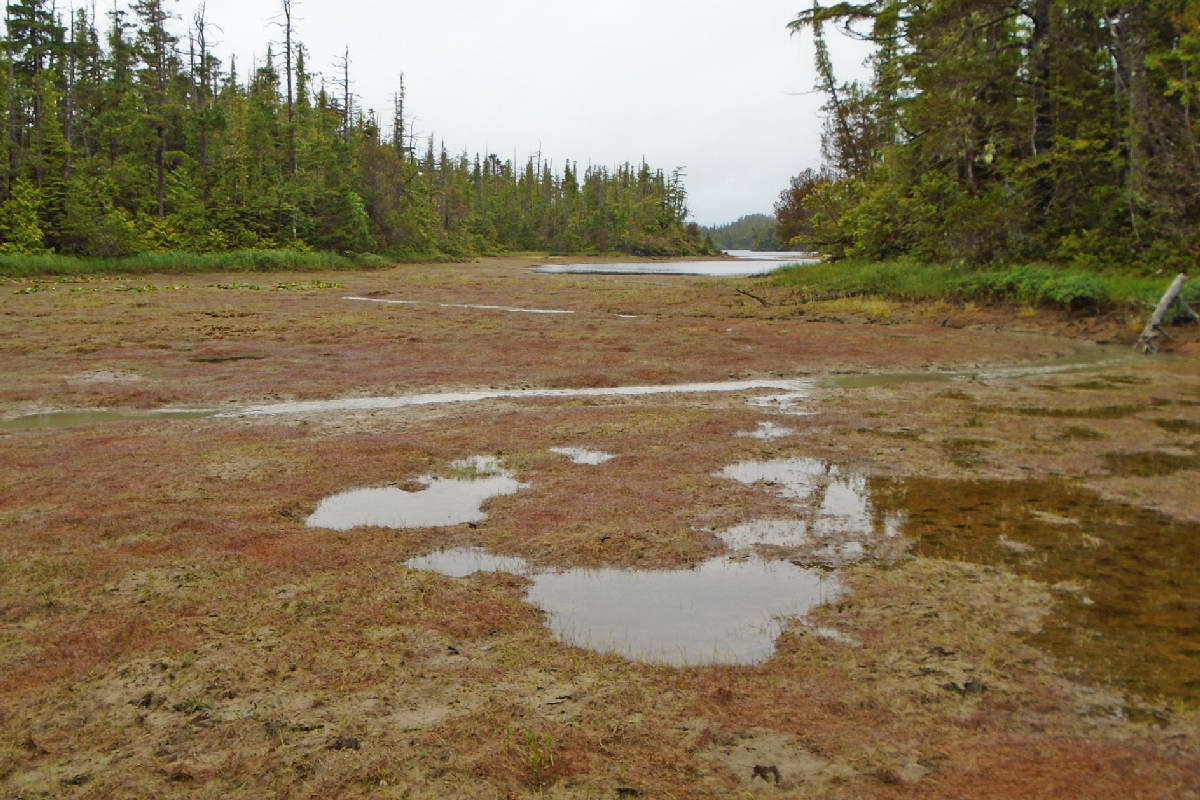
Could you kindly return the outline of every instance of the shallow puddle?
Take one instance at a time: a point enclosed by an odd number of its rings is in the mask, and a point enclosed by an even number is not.
[[[436,552],[431,554],[410,559],[403,564],[409,568],[427,570],[457,578],[466,576],[479,572],[505,572],[513,574],[524,574],[530,570],[527,563],[523,558],[495,555],[481,548],[458,548]]]
[[[808,562],[836,566],[860,560],[867,554],[867,545],[898,537],[904,521],[904,512],[881,510],[873,503],[868,476],[815,459],[796,458],[733,464],[716,474],[749,485],[760,485],[784,498],[796,501],[796,518],[751,520],[716,534],[729,548],[737,550],[761,545],[804,550],[794,555]]]
[[[753,431],[744,431],[737,434],[739,437],[760,439],[761,440],[770,440],[789,437],[797,432],[793,429],[768,421],[757,423],[757,429]]]
[[[468,461],[456,462],[450,466],[459,476],[448,478],[423,477],[417,480],[428,487],[413,493],[394,487],[353,489],[323,499],[306,521],[308,526],[342,530],[363,526],[374,526],[398,529],[422,527],[436,527],[481,522],[488,516],[480,507],[486,501],[495,497],[513,494],[528,486],[519,482],[491,459],[478,458]]]
[[[754,557],[742,558],[723,557],[710,560],[691,570],[580,569],[537,574],[528,593],[529,600],[546,611],[550,627],[560,640],[582,647],[644,661],[681,666],[707,664],[754,664],[768,659],[774,652],[775,641],[787,622],[838,596],[841,589],[836,577],[822,571]]]
[[[599,466],[611,460],[616,457],[604,452],[578,447],[550,447],[550,451],[567,457],[574,463],[582,465]]]
[[[1043,582],[1053,588],[1060,600],[1033,642],[1059,657],[1065,666],[1084,677],[1124,687],[1149,698],[1163,696],[1200,703],[1200,524],[1179,522],[1155,512],[1103,500],[1092,493],[1055,482],[952,481],[912,478],[871,480],[872,500],[878,510],[905,514],[902,530],[918,555],[1000,565]]]

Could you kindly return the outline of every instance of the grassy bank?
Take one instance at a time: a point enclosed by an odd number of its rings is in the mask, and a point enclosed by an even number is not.
[[[1099,313],[1120,308],[1139,307],[1155,303],[1166,289],[1174,275],[1150,276],[1128,274],[1115,271],[1096,272],[1039,265],[1029,265],[984,269],[976,269],[953,265],[927,263],[911,259],[897,259],[883,262],[848,260],[790,267],[772,274],[767,281],[816,296],[839,295],[872,295],[901,300],[951,300],[984,304],[1009,303],[1027,306],[1059,308],[1081,313]],[[1200,303],[1200,285],[1193,283],[1185,287],[1184,296],[1192,304]]]
[[[241,250],[219,253],[155,252],[119,258],[80,257],[53,254],[43,255],[0,255],[0,277],[98,275],[184,274],[189,273],[221,272],[321,271],[336,270],[375,269],[389,266],[398,260],[371,254],[357,254],[347,255],[330,252],[290,250]]]

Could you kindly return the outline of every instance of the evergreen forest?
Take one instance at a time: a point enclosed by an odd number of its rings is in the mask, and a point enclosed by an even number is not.
[[[723,250],[780,250],[780,242],[777,235],[778,228],[775,217],[764,214],[746,214],[733,222],[718,226],[705,227],[704,231],[710,238],[715,246]]]
[[[797,175],[775,204],[781,239],[838,256],[883,259],[905,254],[924,260],[976,264],[1040,261],[1090,269],[1115,265],[1147,269],[1186,267],[1200,255],[1200,154],[1196,132],[1200,98],[1200,0],[868,0],[864,2],[816,2],[792,21],[790,28],[815,42],[816,87],[825,97],[824,166]],[[869,79],[843,83],[833,71],[828,36],[847,35],[873,44]]]
[[[330,85],[309,71],[310,53],[294,36],[291,0],[280,0],[283,43],[247,69],[213,55],[211,41],[216,25],[200,12],[186,23],[171,12],[169,0],[137,0],[98,16],[91,5],[64,17],[49,0],[11,0],[6,7],[4,47],[0,57],[0,104],[6,122],[0,144],[0,254],[58,254],[114,258],[158,251],[199,252],[284,249],[417,256],[527,250],[616,251],[653,255],[705,250],[698,228],[686,225],[687,201],[681,169],[666,173],[647,164],[581,167],[568,160],[556,168],[539,154],[520,164],[489,155],[452,154],[432,136],[418,136],[411,126],[402,78],[388,119],[358,105],[346,52]]]

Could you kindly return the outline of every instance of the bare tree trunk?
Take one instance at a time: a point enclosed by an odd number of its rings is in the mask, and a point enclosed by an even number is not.
[[[285,67],[287,75],[286,82],[288,118],[288,143],[289,173],[294,176],[297,171],[297,159],[295,141],[295,119],[293,73],[293,0],[282,0],[282,4],[285,21]]]
[[[1158,351],[1158,339],[1163,335],[1162,326],[1166,314],[1174,303],[1181,302],[1180,293],[1187,278],[1184,273],[1177,276],[1161,299],[1147,324],[1143,330],[1135,347],[1141,352],[1149,354]]]

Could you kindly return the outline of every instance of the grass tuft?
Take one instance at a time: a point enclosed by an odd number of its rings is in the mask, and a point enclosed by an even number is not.
[[[927,263],[907,258],[880,262],[852,260],[834,261],[787,267],[764,279],[820,299],[835,296],[875,296],[900,300],[931,300],[938,299],[991,304],[1012,303],[1031,308],[1041,307],[1058,308],[1077,313],[1097,313],[1117,307],[1144,307],[1155,303],[1169,284],[1169,277],[1136,275],[1115,271],[1096,272],[1039,265],[1024,265],[986,269],[969,268],[960,265]],[[1185,287],[1184,298],[1194,304],[1200,299],[1200,285],[1193,283]]]

